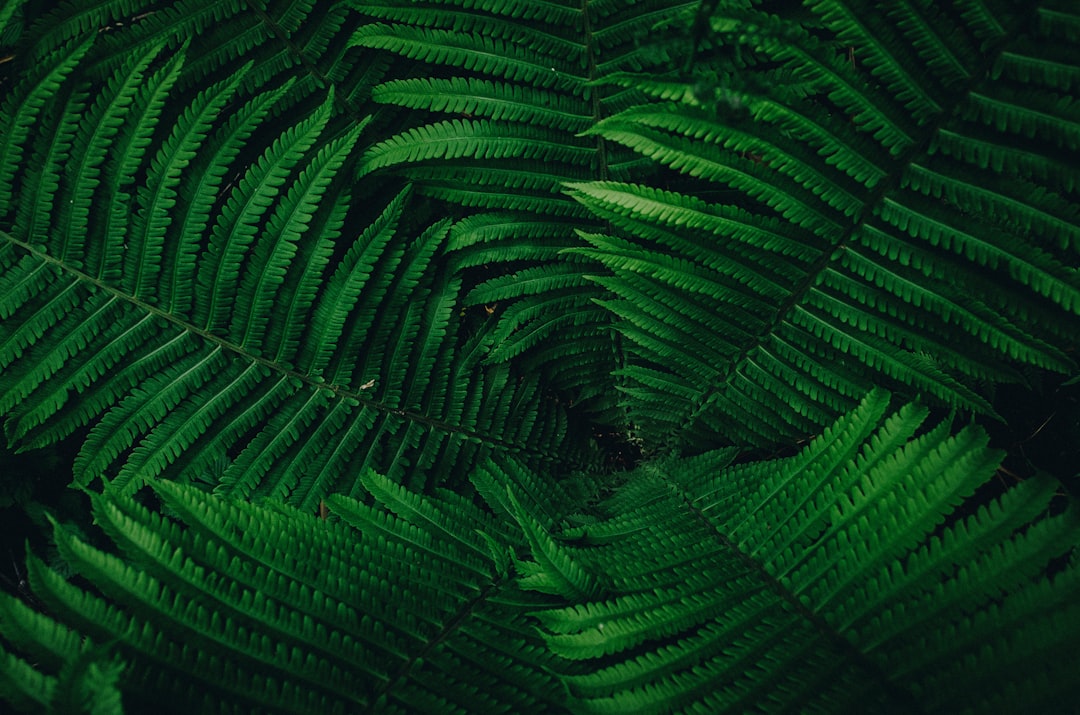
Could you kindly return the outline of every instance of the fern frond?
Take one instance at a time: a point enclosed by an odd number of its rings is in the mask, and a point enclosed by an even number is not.
[[[480,284],[470,303],[480,304],[516,281],[521,270],[557,270],[561,257],[532,243],[527,249],[519,238],[543,235],[559,248],[577,245],[575,232],[589,217],[560,193],[563,181],[628,176],[651,167],[631,159],[628,153],[589,136],[575,136],[602,116],[626,106],[629,99],[624,89],[610,92],[591,83],[602,74],[633,68],[654,67],[670,60],[664,37],[648,38],[654,27],[671,18],[672,5],[648,3],[631,8],[594,5],[583,10],[551,2],[530,6],[486,2],[468,5],[465,13],[455,2],[391,3],[357,9],[380,21],[359,29],[353,42],[415,60],[426,76],[388,82],[372,91],[375,100],[438,113],[420,127],[409,127],[365,156],[362,171],[392,172],[415,181],[419,192],[472,209],[496,211],[493,221],[522,227],[483,253],[473,251],[467,267],[489,265],[470,284]],[[492,328],[495,342],[491,360],[525,360],[548,373],[559,389],[579,395],[607,391],[581,381],[561,382],[574,373],[562,369],[557,352],[541,348],[556,339],[596,347],[592,377],[607,380],[615,358],[612,343],[594,337],[607,334],[606,325],[590,322],[605,315],[591,303],[604,295],[593,284],[580,281],[575,289],[551,286],[552,294],[502,299],[498,320]],[[497,265],[502,276],[490,286],[483,285]],[[560,321],[547,317],[552,309],[575,317]],[[527,252],[530,266],[512,264]],[[486,222],[485,214],[473,214],[466,221]]]
[[[465,157],[483,160],[511,158],[577,163],[588,162],[592,155],[592,148],[566,145],[557,134],[547,137],[535,131],[527,143],[515,132],[507,131],[498,125],[482,121],[465,122],[453,120],[417,129],[372,148],[364,158],[364,171],[373,171],[389,166],[433,160],[451,160]]]
[[[13,195],[15,175],[27,150],[27,142],[33,125],[46,105],[60,90],[63,83],[83,57],[90,51],[93,39],[89,38],[77,44],[73,43],[56,49],[38,65],[34,72],[26,77],[14,88],[0,107],[0,128],[4,137],[0,144],[0,211],[10,212]]]
[[[585,79],[580,73],[583,69],[573,56],[540,50],[534,42],[523,48],[520,42],[511,42],[492,35],[489,28],[485,27],[474,33],[467,34],[449,30],[432,30],[398,25],[394,26],[373,24],[361,28],[353,37],[353,44],[374,49],[389,50],[413,59],[434,64],[443,64],[513,81],[520,80],[536,86],[563,89],[579,84]]]
[[[972,497],[1001,461],[977,427],[925,426],[928,410],[911,404],[890,415],[888,393],[874,392],[793,457],[735,464],[731,450],[660,461],[630,473],[584,514],[575,488],[604,488],[602,479],[554,485],[511,462],[486,464],[474,481],[493,512],[456,493],[422,496],[371,472],[362,477],[374,504],[333,495],[327,503],[342,521],[325,521],[281,505],[271,509],[214,497],[189,486],[160,481],[155,487],[170,516],[161,516],[114,490],[94,498],[97,521],[125,558],[94,549],[57,526],[59,551],[102,595],[82,591],[34,559],[30,572],[35,592],[64,627],[14,601],[0,601],[0,626],[17,648],[53,654],[37,667],[44,678],[87,653],[76,634],[114,643],[114,652],[127,663],[120,685],[134,702],[166,692],[174,702],[248,711],[273,705],[290,712],[366,707],[435,712],[511,707],[518,711],[604,712],[679,708],[741,713],[755,706],[821,711],[871,707],[881,712],[1023,712],[1030,698],[1053,709],[1066,701],[1068,669],[1075,668],[1077,561],[1052,565],[1080,548],[1076,507],[1047,511],[1055,492],[1050,480],[1036,477],[976,506]],[[981,689],[976,700],[956,694],[957,683]]]
[[[479,525],[488,519],[457,497],[442,502],[405,493],[384,478],[369,476],[367,482],[401,515],[337,496],[330,503],[356,529],[285,508],[265,509],[212,497],[190,487],[161,483],[159,495],[178,521],[166,519],[115,493],[94,500],[101,526],[126,557],[102,553],[58,530],[57,543],[67,559],[98,586],[105,599],[79,591],[37,562],[31,578],[53,610],[81,609],[79,630],[109,642],[130,664],[121,676],[127,704],[137,705],[169,694],[169,702],[216,711],[236,711],[343,712],[363,708],[434,712],[470,712],[478,706],[526,712],[548,712],[563,699],[549,670],[551,661],[525,615],[542,603],[501,574],[481,539],[457,521]],[[58,627],[46,618],[29,614],[48,628]],[[305,549],[306,559],[293,558],[295,548]],[[62,661],[78,662],[78,651]]]
[[[158,179],[137,193],[135,201],[137,208],[127,239],[131,245],[125,252],[122,272],[125,278],[121,288],[134,297],[144,298],[151,293],[159,279],[159,267],[171,263],[165,249],[165,232],[170,222],[169,211],[176,203],[176,189],[181,169],[189,164],[199,150],[209,131],[211,123],[232,98],[243,76],[243,72],[211,87],[198,95],[193,103],[178,117],[170,135],[150,162],[148,171]]]
[[[90,426],[75,466],[77,484],[103,479],[130,491],[161,474],[190,480],[224,459],[229,464],[219,476],[223,491],[288,498],[312,511],[333,488],[355,489],[346,475],[372,467],[418,486],[445,458],[461,476],[495,445],[527,461],[560,459],[556,445],[571,437],[555,403],[536,405],[534,379],[507,388],[508,375],[481,365],[483,356],[470,349],[454,357],[464,342],[454,309],[462,279],[441,270],[447,221],[405,236],[396,228],[408,200],[403,194],[368,231],[356,227],[356,203],[343,178],[353,171],[366,121],[350,121],[333,88],[307,111],[294,76],[264,92],[246,94],[244,80],[253,63],[200,91],[187,91],[187,79],[201,75],[184,50],[163,59],[164,39],[118,66],[90,104],[80,75],[69,92],[56,78],[20,91],[22,114],[44,119],[10,134],[13,161],[32,149],[43,160],[18,187],[18,205],[5,207],[4,245],[22,260],[4,260],[0,363],[5,369],[0,391],[8,436],[26,447],[45,444]],[[270,131],[268,119],[291,107],[297,114],[284,130]],[[75,181],[59,181],[63,163],[77,167]],[[55,61],[74,63],[91,48],[86,46]],[[538,441],[523,449],[516,440],[534,429]]]
[[[427,78],[395,80],[384,83],[373,90],[372,101],[419,109],[468,116],[481,116],[498,121],[517,122],[567,131],[581,131],[588,126],[591,117],[579,114],[581,107],[561,94],[539,90],[527,91],[518,85],[502,83],[467,77],[445,79]]]
[[[700,385],[681,421],[672,410],[655,422],[655,405],[642,403],[642,422],[652,422],[662,435],[731,432],[734,439],[762,443],[810,434],[872,384],[885,384],[965,409],[987,412],[990,404],[972,389],[977,383],[1017,381],[1016,362],[1067,373],[1074,368],[1063,327],[1077,321],[1075,173],[1059,160],[1076,149],[1075,85],[1058,71],[1039,88],[1016,84],[1035,70],[1005,69],[1021,49],[1030,59],[1059,57],[1065,46],[1048,33],[1038,47],[1023,37],[1020,11],[974,6],[959,15],[909,2],[879,12],[849,3],[819,2],[809,6],[821,28],[812,35],[796,21],[720,7],[710,21],[715,37],[736,53],[751,52],[764,69],[716,56],[700,63],[701,86],[665,78],[646,85],[661,101],[635,106],[596,124],[587,133],[624,145],[696,179],[702,193],[714,185],[764,210],[751,211],[656,187],[612,182],[569,182],[569,193],[630,238],[581,251],[605,265],[613,278],[602,283],[616,298],[605,301],[648,380],[658,385],[654,370],[668,370],[673,383]],[[668,324],[658,305],[698,305],[691,323]],[[685,339],[696,332],[718,336],[719,353]],[[997,28],[993,46],[983,45],[983,26]],[[771,89],[764,77],[790,77],[789,83]],[[830,48],[854,48],[846,64]],[[630,86],[633,73],[612,76],[618,86]],[[629,392],[621,404],[633,415],[636,401]],[[656,245],[678,252],[671,258],[656,256]],[[746,401],[759,405],[758,415],[747,418]]]
[[[1041,479],[1015,488],[967,518],[954,518],[1000,461],[979,431],[968,427],[951,436],[948,423],[919,433],[927,411],[910,406],[887,418],[888,396],[877,392],[792,458],[710,469],[702,458],[643,469],[630,477],[617,504],[599,506],[604,517],[564,533],[578,544],[572,558],[612,591],[608,597],[538,612],[552,650],[580,664],[566,679],[582,712],[708,708],[716,712],[739,712],[766,700],[770,707],[835,712],[850,706],[884,712],[1023,711],[1018,689],[1059,708],[1065,693],[1060,687],[1038,688],[1027,673],[1057,668],[1061,650],[1037,653],[1027,647],[1045,638],[1064,643],[1044,630],[1049,623],[1071,630],[1080,627],[1073,609],[1047,606],[1070,598],[1077,585],[1072,568],[1052,578],[1045,573],[1051,558],[1077,549],[1080,532],[1073,509],[1053,517],[1045,512],[1054,488]],[[956,683],[971,680],[991,690],[975,704],[956,693]],[[1040,622],[1020,620],[1037,598],[1054,612]],[[1028,671],[1016,667],[1030,657],[1043,660]],[[1009,631],[988,632],[990,621]],[[948,677],[934,670],[950,663]]]
[[[1080,64],[1080,13],[1065,0],[723,2],[679,0],[167,0],[70,0],[54,6],[11,0],[0,12],[0,418],[12,447],[23,452],[73,438],[75,485],[90,495],[93,528],[53,524],[50,562],[28,555],[29,601],[0,596],[0,702],[30,711],[120,713],[153,709],[182,712],[788,712],[1007,713],[1072,711],[1080,629],[1080,510],[1056,479],[1033,468],[1014,482],[979,421],[1013,409],[999,391],[1074,372],[1080,322]],[[1047,421],[1016,444],[1033,448]]]
[[[49,619],[33,613],[17,600],[4,605],[4,615],[0,616],[6,631],[15,631],[36,621],[34,637],[48,641],[55,633],[68,641],[68,650],[56,675],[45,674],[38,670],[39,663],[31,664],[4,651],[0,655],[0,691],[16,710],[27,712],[60,712],[122,715],[121,692],[116,685],[125,665],[109,657],[106,650],[89,643],[81,643],[78,634]]]

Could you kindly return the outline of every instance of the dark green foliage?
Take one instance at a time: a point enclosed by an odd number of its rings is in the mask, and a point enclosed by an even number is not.
[[[164,518],[115,490],[95,498],[95,520],[120,549],[118,556],[96,550],[58,528],[55,537],[67,561],[96,588],[87,592],[31,559],[31,581],[49,612],[65,613],[63,626],[8,596],[0,601],[0,629],[47,671],[63,662],[124,662],[131,703],[204,712],[744,712],[755,709],[791,712],[1063,712],[1070,702],[1073,640],[1080,631],[1080,571],[1074,561],[1048,579],[1047,564],[1078,546],[1080,527],[1075,508],[1050,516],[1053,479],[1032,479],[963,514],[1000,459],[978,428],[921,427],[927,410],[910,405],[887,417],[888,394],[878,392],[794,457],[724,468],[729,451],[657,463],[634,472],[584,520],[570,494],[554,485],[542,492],[521,465],[488,463],[473,475],[490,508],[485,510],[451,492],[424,497],[369,472],[360,479],[376,501],[373,506],[335,495],[328,503],[341,522],[209,496],[189,486],[160,482],[153,488],[175,519]],[[15,702],[50,703],[66,676],[37,676],[25,661],[8,658],[6,692],[19,692]],[[89,637],[80,643],[68,626]]]
[[[488,360],[501,362],[526,355],[520,362],[531,372],[542,372],[553,388],[571,391],[600,421],[613,422],[621,429],[623,418],[610,410],[621,355],[610,331],[610,314],[594,301],[605,294],[587,279],[594,266],[563,251],[581,244],[574,231],[602,225],[562,190],[565,182],[591,179],[627,179],[651,170],[652,163],[582,133],[602,118],[640,98],[634,90],[607,91],[595,82],[612,71],[669,68],[675,60],[668,33],[652,34],[662,21],[675,23],[694,7],[690,2],[593,3],[583,13],[576,3],[472,3],[396,1],[384,4],[354,3],[358,11],[382,21],[362,27],[353,37],[354,45],[392,52],[416,62],[415,77],[388,81],[372,88],[372,101],[431,111],[432,120],[374,145],[361,158],[361,172],[394,173],[414,181],[418,191],[477,210],[450,231],[449,246],[463,266],[485,265],[499,273],[495,278],[465,272],[478,286],[463,298],[467,306],[496,306],[497,321],[490,331],[496,344]]]
[[[12,450],[47,454],[94,509],[82,519],[26,476],[3,474],[2,495],[41,522],[50,511],[55,551],[46,562],[27,549],[32,599],[0,598],[0,697],[21,710],[229,712],[1064,712],[1074,708],[1080,618],[1076,504],[1028,449],[1049,422],[1061,442],[1080,443],[1066,382],[1032,425],[1023,406],[1075,374],[1080,320],[1080,13],[1066,0],[786,1],[354,0],[75,0],[63,3],[0,3],[0,417]],[[995,421],[1013,455],[991,449],[981,422]]]
[[[24,448],[40,447],[92,423],[75,466],[77,485],[102,477],[132,491],[155,475],[197,475],[225,460],[218,479],[222,493],[271,495],[313,510],[329,491],[353,491],[351,473],[371,467],[416,485],[447,480],[491,448],[542,461],[571,448],[564,444],[565,417],[539,398],[537,378],[478,364],[490,341],[460,334],[456,310],[461,280],[444,266],[448,221],[400,229],[409,193],[368,198],[369,214],[359,213],[348,178],[367,119],[353,122],[343,88],[303,89],[316,70],[292,65],[243,89],[258,71],[254,60],[214,73],[218,49],[157,41],[99,77],[92,62],[108,45],[92,38],[62,45],[16,85],[7,101],[0,178],[0,210],[10,221],[3,229],[2,315],[6,324],[0,349],[7,436]],[[174,39],[187,29],[187,19],[160,30]],[[220,76],[199,91],[182,88]]]
[[[1032,479],[979,507],[970,497],[993,473],[1001,455],[987,449],[985,435],[970,426],[951,436],[949,423],[924,428],[925,410],[910,405],[886,417],[887,396],[876,392],[794,457],[724,468],[726,453],[660,463],[633,474],[625,488],[599,506],[600,519],[560,532],[561,554],[597,582],[605,597],[538,614],[554,653],[589,664],[588,671],[568,678],[582,712],[745,712],[758,709],[792,712],[1063,712],[1072,707],[1074,657],[1065,655],[1080,613],[1071,601],[1080,583],[1074,561],[1052,580],[1045,577],[1049,561],[1076,548],[1080,528],[1076,510],[1049,517],[1056,482],[1048,478]]]
[[[342,497],[333,497],[334,512],[355,529],[287,509],[265,509],[212,497],[193,489],[159,482],[156,492],[181,521],[182,527],[127,499],[97,498],[94,517],[120,548],[123,558],[98,552],[59,531],[58,544],[78,572],[99,585],[109,601],[79,591],[33,560],[31,577],[51,610],[72,608],[82,615],[75,627],[119,654],[138,655],[125,676],[141,686],[133,701],[167,708],[173,702],[177,711],[228,712],[238,705],[263,712],[449,711],[483,705],[485,711],[545,712],[558,693],[544,667],[551,657],[540,651],[540,639],[524,616],[544,600],[520,592],[508,574],[506,557],[498,559],[479,532],[502,536],[490,526],[491,517],[457,499],[421,501],[384,478],[370,475],[364,478],[400,516]],[[40,645],[55,626],[12,601],[8,633],[25,632]],[[57,643],[41,660],[65,659],[77,643]],[[478,668],[476,685],[460,676]]]
[[[686,175],[726,189],[724,205],[652,186],[604,182],[570,184],[571,194],[619,229],[621,235],[587,235],[589,248],[575,251],[605,264],[613,275],[596,279],[618,297],[609,303],[634,357],[623,372],[633,386],[624,405],[647,442],[707,444],[718,430],[736,443],[772,443],[779,435],[804,436],[852,404],[873,384],[883,384],[966,410],[990,411],[978,384],[1018,381],[1017,363],[1068,373],[1080,313],[1075,168],[1079,159],[1076,66],[1060,61],[1069,44],[1048,9],[1025,4],[1000,12],[992,29],[974,20],[990,8],[903,3],[880,12],[852,3],[810,3],[821,23],[802,27],[760,13],[722,9],[712,17],[713,29],[736,53],[707,60],[717,80],[691,85],[682,80],[623,73],[608,81],[648,92],[658,101],[625,110],[589,129],[589,133],[634,149]]]

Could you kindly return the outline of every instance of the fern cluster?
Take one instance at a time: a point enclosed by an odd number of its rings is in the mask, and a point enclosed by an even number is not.
[[[132,706],[201,711],[318,712],[743,712],[753,709],[799,712],[1064,712],[1072,702],[1072,641],[1080,611],[1074,599],[1080,573],[1074,564],[1051,582],[1041,576],[1049,560],[1074,552],[1080,533],[1077,510],[1047,516],[1055,482],[1036,478],[965,514],[959,510],[1000,461],[978,429],[966,428],[951,436],[948,422],[918,433],[927,411],[911,405],[886,418],[888,395],[877,391],[795,457],[727,467],[730,449],[656,463],[635,472],[586,514],[569,488],[539,481],[519,464],[489,462],[473,474],[487,510],[451,491],[423,497],[371,472],[360,477],[375,504],[336,495],[328,499],[339,523],[283,507],[257,506],[211,496],[193,487],[155,481],[153,489],[172,516],[167,519],[115,490],[94,498],[94,516],[119,553],[102,552],[57,528],[56,541],[66,562],[96,587],[92,593],[69,582],[32,557],[29,572],[47,611],[67,614],[62,626],[10,596],[0,601],[0,624],[7,638],[34,655],[36,666],[8,655],[5,688],[15,705],[42,706],[73,690],[92,703],[112,699],[119,662],[132,689]]]
[[[4,337],[4,405],[7,436],[27,448],[49,444],[93,422],[74,467],[76,485],[107,477],[113,486],[133,489],[161,474],[198,474],[225,461],[228,466],[215,476],[227,493],[281,497],[312,510],[329,491],[352,491],[354,471],[370,467],[420,486],[440,460],[464,468],[488,448],[531,454],[541,461],[567,449],[565,417],[541,398],[537,378],[478,364],[491,339],[461,333],[456,309],[462,279],[444,266],[449,221],[399,228],[409,192],[368,197],[379,209],[358,214],[349,176],[368,117],[355,121],[343,95],[361,93],[361,87],[311,86],[314,58],[262,79],[239,46],[194,48],[188,41],[168,52],[160,39],[113,70],[77,67],[95,43],[93,38],[63,43],[14,86],[7,102],[0,203],[6,210],[3,317],[12,328]],[[58,125],[42,161],[25,162],[34,124],[54,114]],[[162,27],[146,35],[188,33],[188,17],[162,14]],[[159,120],[169,105],[180,107],[165,132]],[[242,57],[215,71],[218,55],[226,51]],[[351,62],[316,76],[349,73]],[[225,78],[200,88],[205,76]],[[156,11],[137,25],[158,21]]]
[[[22,452],[74,446],[70,484],[90,495],[96,540],[53,520],[58,563],[27,553],[34,602],[0,597],[0,697],[23,711],[120,712],[175,706],[181,712],[1065,712],[1075,708],[1080,576],[1076,504],[1045,472],[999,489],[1001,457],[977,423],[996,419],[995,390],[1074,374],[1080,324],[1080,12],[1065,0],[909,0],[887,4],[849,0],[353,0],[73,0],[60,4],[6,0],[0,10],[0,412],[10,446]],[[603,442],[645,457],[633,471],[617,472]],[[4,501],[24,486],[5,473]]]

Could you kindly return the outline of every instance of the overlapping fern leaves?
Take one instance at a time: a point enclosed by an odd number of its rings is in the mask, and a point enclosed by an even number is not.
[[[590,575],[598,596],[562,589],[569,605],[537,614],[546,627],[549,648],[580,666],[567,680],[578,712],[986,712],[1069,711],[1074,705],[1076,656],[1067,654],[1080,624],[1080,612],[1072,601],[1080,584],[1075,557],[1080,521],[1073,505],[1066,513],[1049,516],[1055,480],[1031,480],[976,508],[964,505],[993,472],[1001,455],[986,448],[986,436],[968,427],[951,436],[949,423],[925,428],[926,409],[909,406],[887,417],[888,395],[874,393],[793,458],[722,468],[732,455],[726,451],[651,466],[630,477],[587,524],[564,526],[552,536],[558,546],[548,560]],[[1063,554],[1073,557],[1063,571],[1048,579],[1046,565]]]
[[[383,498],[378,508],[338,496],[330,501],[343,522],[331,523],[291,509],[273,510],[211,497],[195,489],[161,481],[154,489],[180,519],[174,523],[128,499],[97,499],[96,519],[122,550],[122,556],[102,553],[58,531],[58,545],[73,565],[101,588],[102,597],[81,591],[33,561],[33,579],[52,608],[82,614],[70,627],[89,637],[89,644],[71,639],[68,630],[12,601],[4,601],[4,634],[31,647],[44,670],[104,643],[124,662],[125,705],[134,711],[151,706],[165,711],[339,713],[382,712],[549,712],[562,697],[547,666],[552,660],[525,614],[545,602],[544,597],[520,591],[508,573],[508,555],[492,551],[487,540],[506,538],[488,515],[456,498],[423,500],[383,477],[369,475],[363,480]],[[48,705],[48,686],[28,680],[5,684],[4,690],[40,707]]]
[[[887,417],[888,395],[879,391],[794,457],[725,468],[730,450],[652,465],[633,473],[592,512],[579,512],[569,490],[539,482],[519,465],[489,463],[473,475],[488,510],[452,493],[423,497],[372,473],[362,478],[376,505],[333,496],[329,504],[342,521],[237,503],[166,481],[154,488],[175,517],[167,519],[113,491],[95,500],[96,519],[120,550],[118,556],[96,550],[57,528],[57,541],[65,557],[96,589],[84,591],[32,560],[30,578],[48,610],[64,615],[62,625],[8,596],[0,600],[0,626],[11,641],[32,654],[39,668],[8,654],[21,673],[43,671],[38,678],[3,682],[4,691],[25,703],[47,707],[63,677],[56,666],[80,659],[122,669],[126,703],[205,712],[828,712],[1064,712],[1070,707],[1080,622],[1080,573],[1074,557],[1050,578],[1047,564],[1076,550],[1080,533],[1075,507],[1051,516],[1054,480],[1033,479],[974,509],[965,506],[1000,460],[978,428],[922,427],[927,410],[910,405]]]
[[[629,147],[697,181],[696,195],[651,184],[588,182],[570,184],[570,193],[620,230],[584,235],[590,247],[574,252],[604,263],[610,274],[596,279],[619,298],[604,303],[616,315],[630,355],[624,404],[647,443],[701,444],[718,431],[739,443],[766,443],[812,433],[874,384],[887,384],[964,410],[989,411],[979,385],[1020,379],[1015,364],[1070,372],[1080,309],[1080,282],[1076,270],[1080,217],[1077,200],[1080,65],[1076,65],[1075,6],[1055,3],[911,3],[811,2],[797,23],[723,2],[710,20],[717,46],[699,54],[693,79],[626,74],[608,80],[652,94],[656,101],[625,110],[589,129],[587,134]]]
[[[429,112],[433,119],[374,145],[363,156],[360,171],[404,176],[416,183],[417,191],[475,209],[474,215],[451,230],[449,248],[460,253],[458,266],[466,270],[469,283],[480,283],[465,296],[466,305],[487,306],[494,314],[492,362],[504,361],[524,353],[530,370],[544,371],[550,384],[589,404],[598,420],[623,421],[603,411],[611,395],[612,370],[621,362],[621,351],[611,342],[608,314],[593,301],[606,293],[585,279],[591,262],[559,251],[581,244],[573,231],[600,224],[562,191],[565,181],[630,179],[652,164],[584,132],[598,120],[627,106],[639,95],[632,89],[598,87],[594,81],[614,71],[670,66],[673,46],[685,47],[659,28],[674,24],[694,9],[694,3],[648,2],[493,2],[465,3],[439,0],[432,2],[353,3],[357,10],[379,21],[360,28],[352,40],[358,46],[393,53],[418,63],[414,77],[390,80],[373,88],[372,101]]]
[[[0,211],[3,215],[0,356],[4,376],[1,403],[8,437],[24,448],[42,446],[90,425],[75,467],[78,485],[103,476],[131,490],[160,474],[210,477],[227,493],[273,495],[313,509],[329,491],[352,491],[356,470],[373,467],[414,485],[451,478],[487,447],[550,458],[564,441],[565,420],[543,399],[537,378],[511,374],[508,366],[479,367],[487,339],[461,335],[457,312],[460,277],[442,267],[449,222],[400,228],[409,193],[383,196],[387,208],[358,218],[349,176],[367,120],[356,121],[334,87],[304,89],[325,74],[306,61],[262,78],[275,61],[245,47],[193,49],[175,38],[194,19],[186,13],[176,29],[139,25],[131,52],[99,78],[96,68],[111,66],[103,39],[82,34],[54,48],[14,87],[5,102],[0,157]],[[216,72],[219,52],[259,57],[223,73]]]
[[[978,427],[924,426],[928,410],[913,404],[891,414],[885,386],[959,412],[989,412],[988,389],[1035,369],[1074,371],[1080,282],[1076,274],[1080,14],[1064,0],[980,2],[748,2],[449,0],[365,2],[81,0],[44,11],[33,2],[0,4],[0,409],[8,439],[26,449],[78,435],[75,484],[93,487],[94,515],[114,553],[57,526],[54,538],[78,585],[31,556],[30,579],[39,607],[0,597],[0,697],[22,709],[115,712],[164,707],[211,712],[1056,712],[1072,706],[1080,629],[1077,507],[1043,474],[1004,490],[990,485],[999,457]],[[654,462],[616,478],[566,472],[596,459],[558,404],[568,398],[641,441]],[[729,465],[739,447],[786,444],[832,425],[794,457]]]

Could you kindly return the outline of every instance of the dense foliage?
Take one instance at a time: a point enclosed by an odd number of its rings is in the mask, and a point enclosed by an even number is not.
[[[334,712],[1062,712],[1073,708],[1080,622],[1080,533],[1073,477],[1080,422],[1072,385],[1080,325],[1080,12],[1071,2],[787,0],[290,0],[74,0],[60,4],[6,0],[0,12],[0,413],[9,447],[0,498],[33,546],[0,602],[0,697],[23,711]]]

